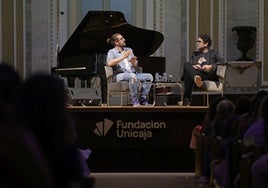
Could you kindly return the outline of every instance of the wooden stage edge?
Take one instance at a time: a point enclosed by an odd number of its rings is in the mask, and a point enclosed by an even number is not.
[[[194,172],[194,153],[189,147],[193,128],[202,122],[209,107],[199,105],[198,101],[203,102],[202,95],[199,99],[196,96],[192,106],[169,105],[163,106],[141,106],[137,107],[129,106],[68,106],[68,109],[72,116],[77,129],[77,144],[81,149],[89,148],[92,152],[87,162],[93,172]],[[235,102],[239,96],[227,96]]]
[[[166,106],[142,106],[138,107],[126,106],[69,106],[68,109],[73,116],[77,131],[77,143],[80,148],[90,148],[92,152],[88,161],[89,166],[93,172],[194,172],[194,153],[189,148],[189,144],[191,137],[192,130],[197,124],[202,122],[208,108],[207,106],[190,106],[168,105]]]
[[[188,106],[172,105],[169,105],[165,106],[141,106],[137,107],[127,106],[69,106],[67,107],[70,112],[121,112],[119,111],[126,112],[202,112],[207,111],[208,107],[206,106]]]

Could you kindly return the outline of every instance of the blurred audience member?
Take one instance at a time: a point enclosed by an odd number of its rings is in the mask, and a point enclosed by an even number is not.
[[[212,162],[213,170],[212,168],[213,173],[212,176],[217,181],[215,181],[218,186],[223,187],[232,187],[232,182],[234,182],[238,172],[238,168],[236,164],[233,163],[237,163],[236,157],[240,157],[237,150],[235,151],[232,150],[232,146],[236,145],[237,141],[237,139],[236,134],[233,134],[232,129],[232,128],[242,114],[244,114],[248,112],[250,108],[250,99],[247,97],[243,96],[236,100],[234,113],[226,120],[223,126],[223,128],[221,132],[219,146],[218,150],[219,150],[219,157]]]
[[[256,121],[261,100],[266,96],[268,95],[268,91],[262,90],[260,90],[253,98],[251,102],[251,106],[249,112],[245,114],[244,114],[239,118],[238,129],[237,135],[238,139],[243,140],[244,135],[245,133],[252,124],[252,123]]]
[[[249,97],[243,96],[237,99],[235,103],[235,107],[234,114],[228,119],[224,125],[224,128],[222,129],[221,138],[224,139],[232,135],[233,136],[235,136],[234,140],[235,138],[236,140],[236,135],[233,135],[234,128],[235,129],[237,129],[237,127],[234,127],[238,120],[240,116],[249,112],[251,104],[251,101]]]
[[[11,103],[13,102],[14,98],[17,93],[18,88],[21,82],[19,75],[12,67],[7,64],[3,63],[0,63],[0,125],[2,124],[6,124],[10,115],[12,109],[10,108],[12,107]]]
[[[211,128],[211,124],[215,119],[217,112],[217,107],[219,103],[224,99],[221,98],[216,98],[212,100],[211,100],[209,107],[203,122],[202,124],[201,137],[202,150],[201,153],[202,157],[201,158],[201,176],[199,179],[199,183],[201,184],[205,184],[209,183],[210,173],[211,150],[211,137],[209,136]]]
[[[204,130],[206,130],[207,126],[212,122],[216,114],[216,108],[218,104],[222,99],[223,101],[222,97],[216,97],[211,100],[203,121],[201,125],[196,125],[193,130],[189,147],[194,150],[195,154],[195,175],[197,176],[201,176],[200,181],[200,183],[207,183],[208,180],[207,175],[207,169],[203,168],[208,156],[206,155],[210,149],[208,144],[203,140],[205,140],[205,136],[201,136],[201,134],[204,135]]]
[[[56,188],[68,188],[78,183],[80,179],[87,177],[89,174],[89,169],[86,165],[85,160],[81,158],[81,154],[75,143],[76,137],[76,131],[72,120],[66,108],[66,90],[63,80],[56,76],[41,74],[36,74],[27,79],[23,85],[16,104],[16,109],[17,123],[23,127],[32,131],[40,145],[53,176]],[[86,168],[88,173],[86,176],[84,168]]]
[[[255,122],[248,128],[244,135],[243,143],[247,146],[251,146],[260,147],[265,146],[267,140],[266,139],[266,134],[267,132],[265,122],[265,117],[267,116],[268,108],[268,95],[262,99],[262,100],[259,107],[258,113],[257,113]]]
[[[34,136],[28,131],[24,131],[6,126],[0,126],[0,187],[7,188],[23,187],[32,188],[53,188],[53,181],[52,176],[42,152]]]
[[[31,132],[19,128],[13,125],[13,120],[17,117],[12,113],[13,111],[15,97],[18,91],[21,81],[18,73],[9,65],[2,63],[0,65],[0,187],[11,188],[18,187],[37,188],[35,187],[46,188],[51,188],[53,185],[52,178],[44,158],[35,138]]]
[[[220,137],[224,124],[233,113],[234,111],[234,105],[231,101],[227,99],[220,100],[216,107],[216,114],[213,119],[203,132],[203,139],[206,144],[206,146],[207,150],[204,152],[203,156],[202,171],[202,175],[199,180],[200,184],[208,183],[211,176],[211,162],[218,157],[219,150],[216,140],[217,137]]]
[[[267,187],[268,183],[268,156],[267,152],[268,140],[268,116],[267,118],[268,110],[268,96],[267,96],[265,97],[264,97],[260,105],[259,116],[259,120],[256,121],[248,130],[245,135],[245,142],[248,144],[254,145],[256,147],[261,147],[262,152],[265,152],[265,154],[261,155],[260,158],[254,156],[259,159],[252,163],[251,169],[252,175],[253,175],[256,188],[263,188]]]

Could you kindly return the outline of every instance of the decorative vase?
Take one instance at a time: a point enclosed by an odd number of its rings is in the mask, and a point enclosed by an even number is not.
[[[252,61],[252,59],[248,57],[247,58],[247,53],[249,49],[253,48],[254,44],[253,32],[256,32],[256,27],[250,26],[237,26],[232,28],[232,31],[236,31],[237,34],[239,38],[237,43],[236,44],[238,49],[241,51],[242,55],[237,61]]]

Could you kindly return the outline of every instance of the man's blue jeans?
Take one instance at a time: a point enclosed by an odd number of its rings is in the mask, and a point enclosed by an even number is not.
[[[153,77],[151,74],[147,73],[121,73],[116,75],[116,82],[124,80],[129,81],[129,86],[131,94],[132,99],[134,98],[138,98],[138,91],[141,83],[140,93],[140,97],[146,98],[151,88]]]

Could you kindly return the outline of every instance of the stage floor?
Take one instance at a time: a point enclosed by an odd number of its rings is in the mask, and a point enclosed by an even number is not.
[[[198,182],[198,177],[196,177],[194,173],[92,173],[90,176],[95,179],[94,188],[105,188],[110,187],[115,188],[113,187],[120,188],[195,188],[199,187],[206,188],[212,188],[212,186],[206,185],[200,185]]]
[[[193,128],[197,125],[201,124],[209,107],[199,105],[202,101],[202,96],[194,96],[192,102],[194,106],[169,105],[165,106],[143,106],[139,107],[125,106],[69,106],[68,109],[73,117],[77,130],[78,137],[77,142],[80,148],[87,148],[91,149],[92,153],[89,158],[88,163],[93,172],[194,172],[194,152],[189,147],[191,137]],[[252,94],[244,94],[242,95],[224,95],[225,98],[229,99],[235,103],[240,96],[245,96],[252,97]],[[211,96],[211,101],[214,96]]]
[[[136,107],[130,106],[68,106],[69,111],[72,112],[116,112],[120,111],[127,112],[131,111],[132,112],[203,112],[207,110],[209,108],[206,106],[184,106],[176,105],[158,106],[154,106],[151,105],[147,106],[140,106]]]

